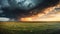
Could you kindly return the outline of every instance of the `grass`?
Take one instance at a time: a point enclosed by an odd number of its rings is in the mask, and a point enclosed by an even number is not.
[[[0,33],[3,34],[57,34],[60,33],[57,31],[60,31],[60,23],[25,23],[13,22],[1,22],[0,25]],[[57,33],[57,32],[58,32],[58,33]]]

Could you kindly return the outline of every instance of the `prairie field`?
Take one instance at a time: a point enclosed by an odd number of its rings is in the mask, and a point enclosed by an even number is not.
[[[26,22],[28,23],[20,22],[0,22],[0,33],[3,34],[59,34],[60,28],[60,23],[58,22],[53,22],[55,23],[51,22],[48,22],[44,23],[44,22],[39,23],[35,23],[31,22],[32,23],[28,22],[30,23]]]

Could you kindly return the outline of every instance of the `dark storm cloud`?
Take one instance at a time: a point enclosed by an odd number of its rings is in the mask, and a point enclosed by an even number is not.
[[[30,16],[33,15],[35,11],[32,11],[33,10],[36,9],[36,14],[41,12],[37,10],[41,10],[45,8],[46,8],[51,6],[54,6],[57,5],[59,3],[59,0],[42,0],[42,1],[41,0],[38,0],[39,2],[37,2],[37,0],[24,0],[21,2],[17,0],[0,0],[0,6],[1,6],[1,9],[0,10],[2,10],[3,12],[2,14],[0,14],[0,17],[14,18],[14,19],[17,18],[19,16],[19,17],[26,17],[26,16]],[[25,3],[27,2],[27,5]],[[30,13],[32,11],[33,13]],[[2,16],[2,15],[5,15],[5,16]],[[29,1],[31,2],[29,3]],[[37,4],[39,5],[37,6]],[[33,6],[35,6],[34,8]],[[25,4],[23,5],[23,4]],[[29,4],[28,3],[29,3]],[[20,5],[19,4],[20,4]],[[35,5],[34,5],[35,4]],[[32,7],[31,6],[32,6]],[[30,8],[29,8],[30,7]]]
[[[4,7],[8,7],[9,5],[8,0],[0,0],[0,2],[3,8]]]

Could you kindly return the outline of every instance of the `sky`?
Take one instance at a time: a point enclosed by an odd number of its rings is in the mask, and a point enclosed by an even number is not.
[[[36,19],[36,18],[32,20],[30,19],[32,18],[28,18],[27,21],[30,21],[28,20],[33,21],[60,21],[60,5],[58,5],[55,10],[54,10],[46,15],[43,16]],[[1,17],[0,18],[0,21],[15,21],[15,19],[14,19],[7,18],[11,16],[8,14],[9,12],[6,14],[10,16],[5,17],[7,15],[5,15],[3,10],[1,10],[1,4],[0,6],[0,17],[1,15],[4,17]],[[2,0],[3,1],[6,3],[2,3],[3,6],[7,6],[5,5],[9,6],[9,3],[8,5],[7,0],[6,1]],[[13,17],[15,16],[10,15]],[[24,1],[25,0],[23,0],[23,1]]]

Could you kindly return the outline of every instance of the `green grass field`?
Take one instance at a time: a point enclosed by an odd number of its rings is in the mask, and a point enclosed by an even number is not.
[[[13,22],[4,22],[6,23],[1,22],[0,25],[0,33],[3,34],[58,34],[60,30],[60,23],[25,23]]]

